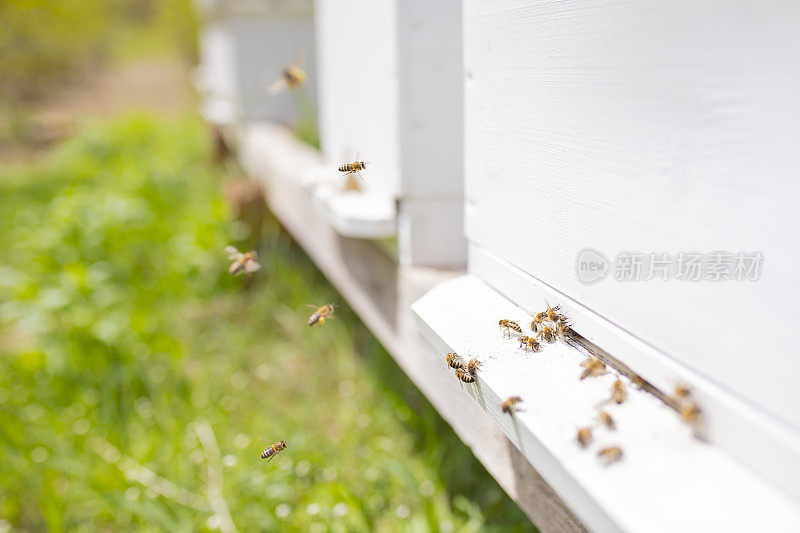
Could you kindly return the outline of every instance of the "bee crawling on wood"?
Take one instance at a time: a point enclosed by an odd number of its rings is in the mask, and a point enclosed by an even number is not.
[[[305,59],[305,51],[301,50],[298,54],[293,63],[283,69],[278,79],[276,80],[267,88],[267,92],[271,95],[275,95],[287,87],[292,90],[296,89],[301,85],[306,82],[307,76],[302,66]]]
[[[469,371],[463,368],[458,368],[455,373],[458,380],[462,383],[475,383],[475,377],[469,373]]]
[[[556,340],[556,334],[553,329],[549,326],[544,326],[541,330],[537,337],[541,338],[545,341],[549,343],[554,343]]]
[[[451,352],[446,354],[446,361],[449,367],[455,370],[462,369],[466,366],[462,358],[455,352]]]
[[[226,246],[225,251],[228,255],[229,259],[233,261],[228,270],[231,275],[235,275],[241,272],[251,274],[259,270],[261,266],[258,262],[257,252],[253,250],[242,254],[238,249],[233,246]]]
[[[276,442],[264,450],[261,454],[261,458],[269,458],[268,462],[274,458],[282,451],[287,448],[287,444],[284,440]]]
[[[564,342],[566,342],[566,336],[571,333],[571,325],[566,319],[559,318],[555,323],[555,331],[557,336]]]
[[[329,304],[316,308],[315,312],[309,317],[308,321],[308,325],[312,326],[316,324],[323,325],[326,320],[335,318],[333,316],[335,308],[335,304]],[[317,306],[310,305],[306,307],[314,308]]]
[[[539,341],[532,337],[527,336],[523,336],[519,338],[520,343],[520,347],[525,347],[526,353],[529,347],[532,351],[536,352],[540,351],[541,347]]]
[[[605,447],[598,451],[598,457],[606,466],[621,459],[623,453],[621,448],[616,446],[609,447]]]
[[[584,369],[580,377],[581,380],[591,376],[598,376],[604,374],[606,371],[606,365],[599,359],[595,357],[589,357],[589,358],[581,362],[580,366]]]
[[[366,163],[360,160],[360,152],[356,152],[355,157],[355,161],[351,163],[345,163],[339,166],[338,169],[341,172],[346,176],[351,176],[349,175],[356,174],[363,182],[363,177],[360,172],[366,169]]]
[[[516,322],[506,319],[502,319],[498,321],[500,328],[505,330],[509,337],[511,336],[511,330],[516,331],[514,332],[522,333],[522,329]]]
[[[620,404],[624,402],[627,398],[627,392],[625,387],[622,381],[618,379],[613,383],[611,390],[611,398],[615,403]]]
[[[548,319],[547,312],[540,312],[535,316],[530,325],[530,329],[535,333],[538,333],[541,329],[543,325],[544,321]]]
[[[564,317],[557,312],[560,310],[560,306],[558,304],[556,307],[552,308],[546,300],[547,309],[546,313],[547,317],[551,322],[555,322]]]
[[[605,411],[601,411],[598,415],[598,419],[601,424],[605,425],[608,429],[612,430],[616,429],[615,421],[611,415]]]
[[[478,376],[477,375],[477,372],[482,364],[482,363],[477,360],[478,359],[473,358],[468,362],[467,366],[467,370],[470,375],[474,377]]]
[[[501,411],[508,414],[512,414],[515,412],[522,411],[522,409],[517,405],[523,401],[521,397],[517,396],[511,396],[504,401],[501,405]]]
[[[581,448],[586,448],[590,443],[592,439],[592,433],[590,427],[585,427],[578,430],[576,436],[576,441]]]

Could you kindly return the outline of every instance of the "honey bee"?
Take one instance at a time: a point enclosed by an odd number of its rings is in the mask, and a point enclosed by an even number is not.
[[[360,160],[360,152],[356,152],[355,157],[355,161],[351,163],[345,163],[339,166],[338,169],[341,172],[346,173],[343,175],[348,176],[352,174],[356,174],[357,176],[363,180],[363,176],[358,172],[366,169],[366,163]]]
[[[499,320],[499,325],[501,329],[505,329],[509,337],[511,336],[510,330],[520,333],[522,333],[522,328],[515,322],[510,320],[504,319]]]
[[[233,261],[229,268],[229,272],[231,275],[235,275],[241,272],[251,274],[259,270],[262,266],[258,262],[257,252],[254,250],[244,253],[239,252],[239,250],[232,246],[226,246],[225,251],[228,255],[229,259]]]
[[[539,312],[534,318],[530,325],[531,330],[535,333],[538,333],[542,326],[544,321],[547,320],[547,312]]]
[[[511,396],[504,401],[501,405],[502,412],[509,414],[523,410],[517,405],[523,401],[521,397],[517,396]]]
[[[276,442],[264,450],[261,454],[261,458],[269,458],[268,462],[277,456],[277,454],[287,448],[287,444],[284,440]]]
[[[611,391],[611,399],[618,404],[622,403],[626,400],[627,396],[627,392],[623,383],[621,380],[616,380],[612,386]]]
[[[467,366],[467,370],[470,375],[474,377],[477,375],[477,372],[482,364],[482,363],[478,361],[479,360],[473,358],[468,362]]]
[[[455,374],[456,374],[457,379],[464,383],[474,383],[476,378],[466,370],[462,368],[456,370]]]
[[[563,319],[559,318],[555,323],[555,327],[556,335],[564,342],[566,342],[566,336],[571,332],[570,323]]]
[[[606,465],[610,464],[621,459],[623,453],[621,448],[616,446],[606,447],[598,451],[598,456],[601,461]]]
[[[554,343],[556,340],[556,335],[553,329],[549,326],[544,326],[541,330],[537,337],[541,337],[545,341],[549,343]]]
[[[520,343],[520,347],[524,346],[526,351],[530,348],[535,352],[537,352],[541,349],[539,341],[532,337],[527,336],[523,336],[519,338]]]
[[[328,304],[321,307],[316,308],[316,311],[309,317],[308,321],[308,325],[312,326],[316,324],[323,325],[327,319],[335,318],[333,316],[335,308],[335,304]],[[308,307],[314,308],[317,306],[309,305]]]
[[[576,440],[580,447],[585,448],[589,445],[592,439],[592,433],[590,427],[581,428],[577,431]]]
[[[267,92],[271,95],[275,95],[287,87],[293,91],[306,82],[307,76],[302,66],[305,59],[305,51],[300,51],[292,64],[284,68],[278,78],[267,88]]]
[[[699,407],[693,402],[688,402],[680,406],[679,412],[682,419],[686,422],[690,423],[694,423],[698,421],[701,415],[701,411]]]
[[[609,429],[612,430],[616,429],[615,421],[610,414],[602,410],[598,415],[598,420]]]
[[[591,376],[598,376],[604,374],[606,371],[606,365],[599,358],[591,357],[581,362],[581,366],[584,370],[579,378],[582,380]]]
[[[446,361],[449,367],[456,370],[466,368],[463,359],[456,353],[452,352],[447,354],[446,355]]]
[[[691,394],[691,391],[689,387],[683,384],[679,384],[675,386],[673,395],[673,399],[675,399],[678,401],[688,398]]]
[[[547,309],[546,314],[548,319],[552,322],[556,322],[560,318],[564,318],[557,311],[561,309],[558,305],[552,309],[546,300]]]

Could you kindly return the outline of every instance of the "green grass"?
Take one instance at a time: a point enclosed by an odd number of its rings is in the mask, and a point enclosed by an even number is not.
[[[532,530],[532,526],[414,387],[301,251],[272,219],[262,230],[262,271],[251,280],[227,276],[223,246],[249,239],[248,229],[233,220],[220,194],[220,172],[208,164],[209,143],[204,126],[192,117],[171,123],[145,116],[132,116],[88,127],[33,167],[0,168],[0,425],[0,525],[30,530],[214,530],[225,523],[225,508],[239,530],[421,531]],[[306,327],[307,303],[342,303],[338,318],[320,327]],[[283,438],[290,447],[272,462],[260,460],[261,449]]]

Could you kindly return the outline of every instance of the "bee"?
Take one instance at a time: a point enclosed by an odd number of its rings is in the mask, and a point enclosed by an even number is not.
[[[318,323],[318,324],[323,325],[327,319],[332,319],[334,314],[335,304],[328,304],[321,307],[316,308],[316,311],[309,317],[308,321],[308,325],[311,326]],[[309,305],[308,307],[315,308],[316,306]]]
[[[631,381],[635,387],[639,389],[643,389],[646,383],[646,382],[642,377],[637,374],[635,374],[631,376]]]
[[[626,400],[627,396],[627,392],[623,383],[621,380],[616,380],[612,386],[611,391],[611,399],[618,404],[622,403]]]
[[[366,162],[360,161],[360,152],[356,152],[355,157],[355,161],[351,163],[345,163],[339,166],[338,169],[341,172],[346,173],[343,175],[347,176],[353,174],[357,174],[363,181],[363,177],[359,171],[365,170],[366,166]]]
[[[602,462],[607,465],[619,460],[622,457],[623,453],[621,448],[616,446],[606,447],[598,451],[598,456],[601,461]]]
[[[292,64],[284,68],[278,78],[267,88],[267,92],[271,95],[275,95],[287,87],[293,91],[306,82],[307,76],[302,66],[305,59],[305,51],[300,51]]]
[[[504,413],[511,414],[518,411],[523,410],[517,405],[523,401],[521,397],[517,396],[511,396],[504,401],[501,405],[501,409]]]
[[[612,430],[616,429],[615,421],[610,414],[602,410],[598,415],[598,420],[609,429]]]
[[[467,370],[470,375],[474,377],[477,375],[477,372],[482,364],[482,363],[478,361],[479,360],[473,358],[468,362],[467,366]]]
[[[257,252],[254,250],[244,253],[239,252],[239,250],[233,246],[226,246],[225,250],[228,255],[229,259],[233,261],[228,270],[231,275],[235,275],[243,271],[246,273],[251,274],[259,270],[261,266],[257,259],[258,259]]]
[[[676,401],[680,401],[687,398],[691,395],[691,391],[689,387],[683,384],[676,385],[673,393],[673,397]]]
[[[522,333],[522,329],[520,327],[516,322],[509,320],[505,319],[501,319],[498,323],[501,328],[506,330],[506,332],[510,338],[511,334],[510,331],[512,330],[519,333]]]
[[[476,378],[466,370],[462,368],[456,370],[455,374],[456,374],[457,379],[464,383],[474,383]]]
[[[552,322],[556,322],[559,318],[565,318],[556,311],[560,310],[560,306],[558,304],[555,308],[551,308],[548,302],[546,302],[547,308],[546,314],[548,319]]]
[[[523,336],[519,338],[520,343],[520,347],[524,346],[526,351],[530,348],[535,352],[537,352],[541,349],[539,341],[532,337],[527,336]]]
[[[449,367],[456,370],[466,368],[463,359],[456,353],[453,352],[446,354],[446,361]]]
[[[571,332],[570,323],[560,317],[555,323],[555,327],[556,335],[564,342],[566,342],[566,336]]]
[[[539,312],[534,318],[530,325],[531,330],[535,333],[538,333],[542,326],[544,321],[547,320],[547,312]]]
[[[284,440],[276,442],[264,450],[261,454],[261,458],[269,458],[268,462],[277,456],[277,454],[287,448],[287,444]]]
[[[585,448],[589,445],[592,439],[592,433],[590,427],[581,428],[577,431],[576,440],[580,447]]]
[[[556,340],[556,335],[553,329],[549,326],[544,326],[540,332],[537,336],[542,338],[545,341],[549,343],[554,343]]]
[[[581,362],[581,366],[584,370],[579,378],[582,380],[591,376],[596,376],[604,374],[606,371],[606,365],[599,358],[591,357]]]
[[[680,406],[679,412],[682,419],[686,422],[690,423],[694,423],[698,421],[701,415],[701,411],[699,407],[693,402],[688,402]]]

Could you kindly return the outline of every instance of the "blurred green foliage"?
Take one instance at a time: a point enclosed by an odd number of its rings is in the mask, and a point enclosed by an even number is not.
[[[196,57],[198,19],[192,0],[3,0],[0,4],[0,100],[23,100],[35,97],[52,84],[62,82],[82,67],[100,60],[119,60],[141,55],[166,54],[177,52],[192,60]]]
[[[204,125],[192,117],[170,123],[147,116],[131,116],[85,128],[34,167],[0,168],[0,441],[0,523],[30,530],[213,530],[225,526],[226,508],[239,530],[360,531],[424,531],[529,530],[533,528],[346,306],[323,327],[307,328],[305,304],[345,303],[273,219],[262,229],[262,271],[252,279],[228,277],[224,245],[248,239],[249,229],[233,220],[220,194],[220,172],[208,164],[209,142]],[[283,438],[290,447],[270,463],[260,459],[261,449]]]

